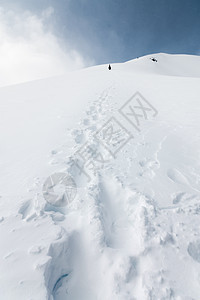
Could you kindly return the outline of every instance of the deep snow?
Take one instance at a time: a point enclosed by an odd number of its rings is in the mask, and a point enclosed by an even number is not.
[[[200,299],[200,110],[200,57],[183,55],[154,54],[121,64],[113,64],[111,72],[104,65],[73,72],[63,77],[57,77],[1,88],[0,93],[0,233],[1,240],[0,255],[0,300],[66,300],[92,300],[96,299],[143,300],[196,300]],[[43,196],[44,184],[49,176],[60,173],[71,175],[77,186],[75,198],[66,205],[51,205]],[[140,108],[139,130],[120,113],[120,109],[137,91],[150,105],[153,110],[146,110],[147,119]],[[95,159],[90,157],[90,163],[87,167],[88,177],[72,163],[88,145],[106,157],[106,163],[98,163],[98,169],[93,170]],[[107,148],[101,143],[107,124],[109,133],[114,126],[115,140],[107,141]],[[151,61],[152,56],[156,58],[157,62]],[[63,193],[62,188],[58,193]]]

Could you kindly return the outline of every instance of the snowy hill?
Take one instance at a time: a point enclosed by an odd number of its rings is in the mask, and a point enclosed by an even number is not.
[[[169,76],[188,77],[195,77],[200,78],[200,61],[199,56],[189,55],[171,55],[162,53],[158,53],[160,54],[148,55],[128,62],[124,64],[126,72],[129,67],[131,71],[147,73],[153,73],[159,75]],[[154,57],[158,63],[153,64],[153,66],[151,62]]]
[[[0,257],[0,300],[64,300],[92,300],[96,299],[143,300],[162,300],[166,299],[181,300],[200,300],[200,120],[200,56],[156,54],[136,59],[122,64],[113,64],[110,72],[105,65],[97,66],[71,73],[63,77],[57,77],[6,87],[0,89],[0,234],[1,238]]]

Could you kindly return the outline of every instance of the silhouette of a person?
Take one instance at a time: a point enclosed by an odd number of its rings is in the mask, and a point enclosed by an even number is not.
[[[111,70],[111,65],[109,63],[108,69]]]

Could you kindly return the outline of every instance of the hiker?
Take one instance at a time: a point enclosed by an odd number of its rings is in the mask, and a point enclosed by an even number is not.
[[[109,63],[108,69],[111,70],[111,65]]]

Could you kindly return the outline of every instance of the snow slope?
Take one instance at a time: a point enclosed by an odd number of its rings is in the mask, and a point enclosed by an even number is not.
[[[114,64],[111,71],[104,65],[73,72],[63,77],[56,77],[3,88],[0,89],[0,234],[1,241],[0,254],[0,299],[5,300],[70,300],[118,299],[123,300],[162,300],[166,299],[181,300],[200,300],[200,126],[200,57],[183,55],[154,54],[121,64]],[[76,197],[68,204],[62,207],[50,204],[43,194],[43,186],[49,176],[58,173],[70,174],[77,186]],[[121,113],[123,105],[137,92],[147,100],[152,109],[146,110],[147,119],[143,110],[138,111],[140,124],[139,130]],[[98,163],[98,168],[93,171],[94,155],[90,160],[91,165],[87,167],[88,177],[73,165],[72,161],[85,145],[90,145],[106,157],[106,163]],[[109,122],[121,128],[115,129],[116,139],[111,141],[109,150],[100,143],[102,130]],[[151,61],[152,56],[156,58],[157,62]]]

